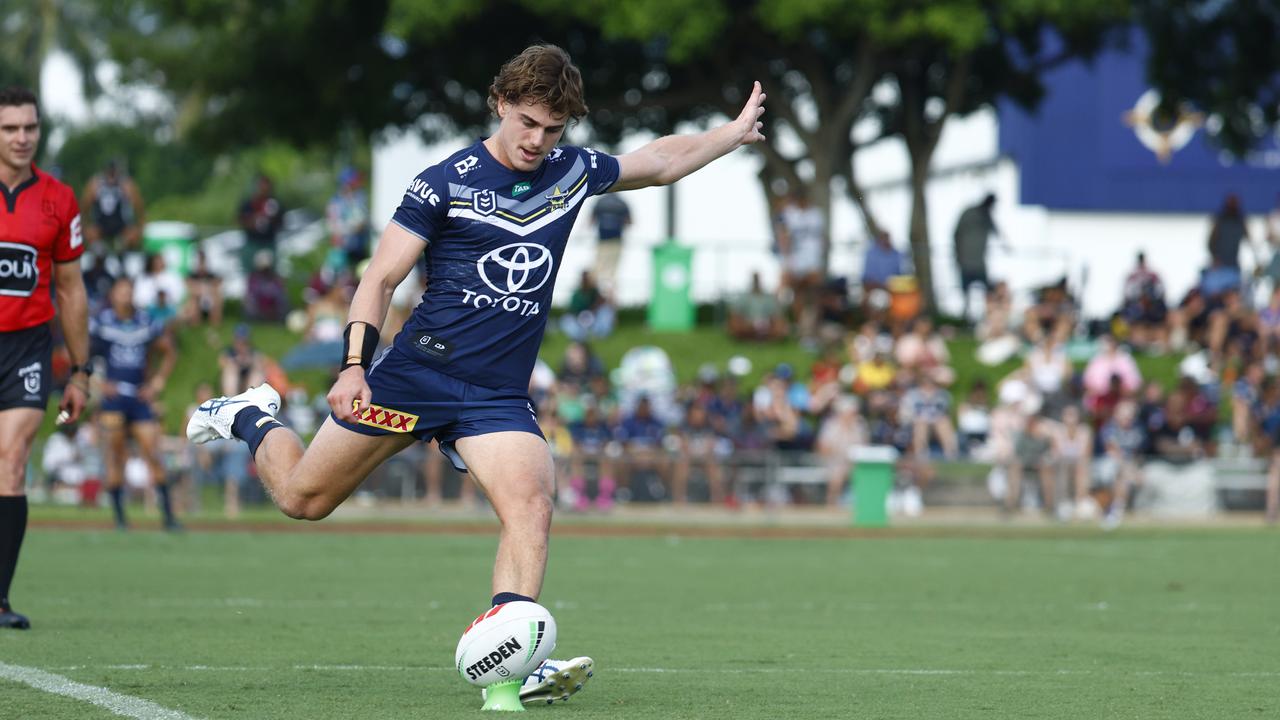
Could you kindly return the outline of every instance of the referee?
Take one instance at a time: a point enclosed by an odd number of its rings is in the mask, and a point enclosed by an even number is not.
[[[83,248],[79,212],[73,190],[32,165],[41,134],[36,95],[22,87],[0,88],[0,192],[4,202],[0,212],[0,628],[29,629],[29,619],[11,609],[9,591],[26,528],[28,509],[25,493],[25,470],[31,446],[45,411],[50,392],[51,338],[49,323],[55,316],[55,306],[72,364],[72,374],[60,404],[59,423],[76,422],[87,401],[88,369],[87,301],[79,261]]]

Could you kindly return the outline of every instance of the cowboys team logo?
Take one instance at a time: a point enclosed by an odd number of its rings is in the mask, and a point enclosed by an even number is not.
[[[551,277],[554,262],[550,250],[544,246],[533,243],[520,242],[507,245],[496,249],[483,256],[477,263],[478,272],[485,284],[495,292],[504,296],[532,293],[543,287]]]
[[[483,216],[490,215],[496,211],[497,207],[497,197],[496,192],[490,189],[474,191],[472,196],[473,210],[477,213]]]
[[[37,362],[22,368],[18,369],[18,375],[22,378],[24,390],[30,394],[38,394],[41,387],[42,364]]]
[[[565,210],[565,204],[569,195],[563,192],[557,184],[552,191],[544,195],[550,205],[551,210]]]
[[[29,297],[37,288],[39,277],[36,249],[28,245],[0,242],[0,295],[7,296]]]

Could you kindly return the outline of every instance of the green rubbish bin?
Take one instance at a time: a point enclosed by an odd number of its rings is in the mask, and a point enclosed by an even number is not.
[[[164,256],[167,268],[185,277],[189,272],[194,261],[197,233],[196,226],[190,223],[171,221],[153,221],[146,224],[143,230],[143,250],[148,254],[160,254]]]
[[[650,328],[657,331],[689,332],[695,325],[695,307],[690,294],[691,286],[692,248],[678,244],[672,239],[662,245],[656,246],[653,251],[653,287],[647,317]]]
[[[895,465],[898,458],[898,451],[891,446],[863,446],[850,449],[850,455],[854,465],[850,475],[850,481],[853,491],[853,524],[860,527],[886,527],[888,523],[887,500],[895,482]]]

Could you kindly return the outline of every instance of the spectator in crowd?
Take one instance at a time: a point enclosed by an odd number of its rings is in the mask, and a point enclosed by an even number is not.
[[[1008,513],[1014,512],[1022,501],[1023,478],[1025,474],[1034,474],[1039,481],[1042,510],[1047,514],[1052,514],[1056,507],[1056,480],[1057,466],[1054,454],[1054,435],[1052,423],[1037,412],[1026,417],[1022,427],[1014,432],[1012,453],[1006,470],[1007,488],[1004,500],[1004,510]]]
[[[1259,351],[1262,356],[1275,355],[1280,352],[1280,283],[1271,291],[1267,305],[1258,312],[1258,331],[1261,343]]]
[[[181,315],[188,324],[195,324],[205,321],[214,328],[221,325],[223,309],[222,279],[210,269],[206,254],[201,250],[197,250],[193,267],[186,277],[186,301]]]
[[[905,256],[893,246],[889,234],[881,229],[873,234],[873,240],[865,255],[861,280],[864,294],[876,289],[887,289],[888,282],[891,277],[907,274],[908,270]]]
[[[857,363],[855,367],[855,376],[853,388],[856,393],[863,396],[884,390],[891,387],[897,373],[897,369],[890,360],[890,349],[885,343],[877,342],[870,358]]]
[[[144,310],[152,317],[165,321],[176,316],[185,299],[186,293],[184,282],[180,275],[170,270],[163,254],[155,253],[146,256],[144,273],[138,276],[133,289],[133,304],[138,308]]]
[[[928,317],[921,316],[912,323],[910,331],[902,335],[898,340],[895,347],[895,358],[900,369],[914,373],[918,377],[928,375],[936,385],[947,387],[955,381],[955,372],[950,366],[950,355],[945,342]]]
[[[1107,460],[1106,474],[1111,480],[1112,496],[1104,517],[1104,527],[1113,528],[1119,525],[1126,511],[1133,487],[1142,483],[1141,462],[1141,452],[1147,441],[1143,428],[1137,424],[1136,405],[1130,400],[1124,400],[1116,406],[1114,416],[1100,430],[1100,440],[1104,447]]]
[[[969,291],[975,285],[981,285],[985,291],[991,287],[987,269],[987,245],[992,236],[999,236],[999,231],[994,221],[992,213],[996,200],[995,194],[987,194],[981,202],[966,209],[959,217],[953,233],[955,255],[960,281],[960,286],[964,301],[962,317],[969,320]]]
[[[818,346],[839,344],[853,323],[853,314],[849,298],[848,279],[841,277],[828,278],[823,284],[819,293],[819,305],[817,313],[818,335]]]
[[[965,399],[958,404],[956,414],[956,424],[958,445],[962,455],[970,457],[981,455],[981,449],[988,441],[991,430],[991,410],[988,394],[989,390],[985,381],[979,378],[974,383]]]
[[[1259,363],[1255,362],[1249,364],[1233,385],[1231,404],[1231,422],[1232,436],[1237,444],[1252,445],[1255,420],[1259,413],[1262,402],[1263,384],[1266,378],[1265,368]]]
[[[836,507],[839,502],[852,468],[851,452],[853,448],[868,444],[869,436],[867,427],[859,412],[858,399],[851,395],[840,395],[835,401],[831,412],[822,423],[814,446],[821,458],[826,472],[827,485],[826,502],[829,507]]]
[[[1051,337],[1056,344],[1063,344],[1070,338],[1076,319],[1076,303],[1067,286],[1067,279],[1064,277],[1057,282],[1034,291],[1034,303],[1024,314],[1024,335],[1029,342],[1038,343],[1043,337]]]
[[[369,255],[370,234],[368,197],[362,188],[362,177],[354,167],[346,167],[338,174],[338,191],[329,200],[326,210],[326,222],[332,246],[343,253],[346,267],[353,270]]]
[[[100,246],[87,248],[82,256],[82,273],[90,314],[94,314],[106,306],[110,288],[114,283],[119,271],[119,263],[109,263],[117,268],[117,273],[108,268],[108,258],[104,249]]]
[[[1223,294],[1221,306],[1209,313],[1207,336],[1207,345],[1212,363],[1220,372],[1223,368],[1223,362],[1232,351],[1232,345],[1239,354],[1251,354],[1256,347],[1260,347],[1259,340],[1258,314],[1246,307],[1238,290],[1229,290]]]
[[[343,337],[350,300],[350,284],[339,280],[328,287],[325,293],[307,307],[307,320],[303,332],[303,341],[292,348],[281,360],[281,367],[286,371],[305,369],[326,369],[341,365],[343,349]]]
[[[101,172],[92,177],[82,193],[81,206],[84,210],[84,238],[90,247],[101,248],[95,255],[103,260],[105,269],[113,275],[136,274],[140,267],[126,268],[126,256],[140,252],[144,219],[143,199],[135,182],[121,169],[119,161],[112,159],[107,162]]]
[[[1098,509],[1090,494],[1092,479],[1092,461],[1094,450],[1094,438],[1092,429],[1084,421],[1080,408],[1073,403],[1062,407],[1061,421],[1053,430],[1053,444],[1052,453],[1069,484],[1074,500],[1074,508],[1077,519],[1090,519]]]
[[[1145,254],[1141,252],[1137,256],[1136,265],[1126,278],[1123,289],[1123,302],[1117,317],[1123,322],[1127,340],[1136,347],[1163,351],[1168,342],[1168,309],[1166,304],[1164,286],[1159,276],[1147,266]]]
[[[1185,395],[1174,392],[1167,398],[1162,417],[1162,421],[1152,434],[1149,444],[1153,449],[1155,457],[1166,462],[1177,464],[1184,464],[1206,457],[1207,447],[1191,423]]]
[[[598,509],[607,511],[612,508],[616,489],[617,467],[620,460],[621,448],[617,440],[618,428],[610,423],[608,413],[603,411],[598,403],[587,403],[583,419],[568,426],[574,442],[569,472],[569,483],[574,495],[573,506],[575,510],[584,511],[590,508],[591,502],[587,490],[587,464],[594,466],[597,488],[595,503]]]
[[[1219,211],[1214,215],[1208,243],[1208,250],[1213,264],[1233,269],[1238,273],[1240,269],[1240,250],[1242,245],[1248,245],[1256,255],[1248,232],[1246,218],[1239,197],[1232,192],[1226,196]]]
[[[631,217],[628,205],[617,192],[600,196],[596,201],[591,212],[591,222],[597,229],[597,239],[594,272],[600,286],[606,295],[612,298],[616,292],[617,272],[622,249],[624,231],[631,223]]]
[[[646,396],[640,396],[632,413],[623,419],[619,428],[618,436],[623,445],[625,462],[621,463],[619,473],[622,485],[634,489],[635,474],[639,471],[651,471],[655,473],[669,495],[672,491],[672,462],[665,446],[666,426],[655,416],[650,399]]]
[[[831,408],[833,403],[843,390],[839,377],[842,366],[838,346],[828,346],[813,363],[810,370],[810,379],[807,392],[808,400],[805,410],[815,417],[824,417]]]
[[[788,324],[781,306],[775,296],[763,290],[759,272],[753,272],[750,290],[730,301],[728,308],[728,327],[730,336],[739,341],[756,342],[775,342],[786,338],[789,332]]]
[[[1113,381],[1118,378],[1120,394],[1124,397],[1130,397],[1136,393],[1141,386],[1142,378],[1136,363],[1130,354],[1118,345],[1111,336],[1101,336],[1098,341],[1099,349],[1086,365],[1082,380],[1083,384],[1085,408],[1097,416],[1100,406],[1100,398],[1115,392]]]
[[[288,306],[284,279],[276,272],[271,253],[266,250],[260,250],[254,257],[254,270],[247,276],[244,303],[245,317],[249,320],[278,322],[284,319],[288,311]]]
[[[1213,431],[1217,423],[1219,415],[1216,393],[1211,397],[1194,377],[1183,375],[1172,393],[1182,396],[1182,409],[1185,414],[1187,424],[1201,441],[1211,448],[1215,442]]]
[[[783,290],[789,300],[793,317],[802,343],[816,343],[818,295],[825,273],[825,255],[827,243],[826,217],[821,209],[813,205],[805,192],[796,192],[791,195],[779,214],[776,232],[783,265]]]
[[[1012,319],[1012,295],[1007,282],[1003,281],[996,281],[992,285],[986,294],[986,302],[985,311],[975,326],[975,336],[982,341],[991,341],[1011,337]]]
[[[251,330],[247,324],[240,324],[235,329],[232,343],[219,357],[221,394],[229,397],[266,382],[267,358],[255,349],[251,341]]]
[[[558,385],[562,388],[567,387],[573,387],[581,391],[588,389],[593,379],[599,377],[607,379],[603,363],[586,342],[572,341],[566,348],[557,376]]]
[[[672,474],[672,499],[678,505],[687,504],[687,489],[690,472],[695,465],[699,466],[708,483],[710,502],[714,505],[727,505],[732,496],[726,494],[724,464],[732,454],[732,442],[719,434],[709,416],[706,406],[700,403],[693,403],[687,407],[683,423],[676,434],[678,441],[678,450]]]
[[[1034,391],[1039,394],[1044,412],[1049,415],[1057,415],[1061,409],[1068,401],[1068,389],[1074,370],[1064,348],[1051,336],[1045,336],[1028,352],[1024,365],[1028,379]]]
[[[567,335],[575,340],[607,337],[612,333],[615,320],[615,312],[612,305],[596,284],[589,271],[583,270],[578,285],[571,295],[566,311],[561,318],[561,329]]]
[[[800,409],[807,406],[808,397],[798,398],[792,392],[792,372],[790,366],[782,365],[766,377],[753,396],[756,416],[777,450],[804,451],[809,449],[813,440]]]
[[[955,428],[950,416],[951,400],[950,394],[939,386],[929,374],[918,376],[917,384],[904,393],[899,413],[900,420],[911,428],[911,454],[918,459],[928,458],[935,442],[946,457],[952,460],[958,456],[958,444]]]
[[[238,213],[238,222],[244,233],[244,244],[241,251],[241,268],[247,274],[260,269],[262,253],[266,253],[266,263],[274,269],[277,238],[283,224],[283,207],[275,195],[273,182],[267,175],[260,173],[255,179],[253,192],[241,202]]]

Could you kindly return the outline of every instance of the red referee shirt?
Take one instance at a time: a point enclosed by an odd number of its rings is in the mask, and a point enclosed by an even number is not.
[[[32,166],[33,177],[12,190],[0,185],[0,312],[0,333],[27,329],[47,322],[55,316],[51,285],[54,262],[70,262],[78,259],[83,251],[80,214],[73,191],[64,184]]]

